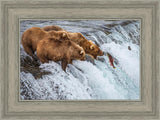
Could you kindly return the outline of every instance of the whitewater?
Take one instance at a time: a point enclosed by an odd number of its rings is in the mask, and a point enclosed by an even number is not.
[[[61,67],[61,62],[55,62],[51,61],[48,63],[42,64],[38,60],[38,64],[28,55],[24,51],[22,44],[20,44],[20,96],[21,100],[92,100],[136,100],[140,99],[140,21],[136,20],[120,20],[116,21],[94,20],[71,20],[73,21],[61,20],[56,21],[54,20],[22,20],[20,23],[20,38],[24,31],[31,27],[39,27],[41,28],[48,25],[57,25],[70,32],[79,32],[83,34],[87,40],[91,40],[97,45],[99,46],[101,50],[105,52],[105,56],[98,56],[98,59],[92,59],[90,56],[86,55],[86,61],[75,60],[72,65],[68,64],[65,73]],[[108,57],[106,53],[111,54],[114,59],[115,70],[110,64]],[[40,66],[37,65],[40,64]]]

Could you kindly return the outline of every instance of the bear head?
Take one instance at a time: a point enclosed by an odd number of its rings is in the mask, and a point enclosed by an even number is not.
[[[90,48],[89,52],[96,60],[97,56],[103,56],[104,54],[102,50],[96,45],[94,43],[93,44],[91,40],[89,40],[90,45],[89,50]]]
[[[103,56],[104,52],[103,54],[102,50],[99,50],[101,49],[90,40],[88,40],[80,33],[74,33],[77,34],[75,38],[73,39],[77,39],[77,41],[81,44],[79,44],[82,48],[83,46],[84,51],[85,49],[86,54],[88,54],[92,56],[92,57],[96,59],[98,55],[99,56]]]
[[[83,46],[83,47],[85,50],[86,54],[88,54],[92,56],[93,58],[97,59],[97,56],[103,56],[104,54],[102,50],[90,40],[87,40]]]
[[[84,49],[77,44],[69,40],[66,41],[69,47],[69,54],[71,54],[71,59],[80,60],[85,60],[85,53]]]

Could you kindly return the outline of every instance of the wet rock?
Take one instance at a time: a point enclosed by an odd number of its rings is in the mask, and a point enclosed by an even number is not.
[[[107,34],[105,35],[108,35],[112,33],[109,31],[104,32]]]
[[[95,65],[94,58],[92,56],[88,55],[84,56],[86,57],[86,61],[90,62]]]
[[[123,22],[119,25],[124,26],[125,26],[129,24],[135,22],[133,21],[129,21],[131,20]]]
[[[132,47],[128,46],[128,50],[131,50],[131,48]]]
[[[136,20],[129,20],[125,21],[119,24],[114,23],[110,24],[105,25],[110,28],[114,27],[118,25],[125,26],[131,23],[136,22]]]
[[[86,34],[86,36],[90,36],[92,35]]]
[[[118,25],[119,24],[108,24],[105,26],[112,28],[110,27],[114,27]]]
[[[100,56],[99,55],[97,60],[102,61],[100,62],[105,62],[105,61],[104,57]]]
[[[21,72],[30,73],[33,75],[35,79],[43,78],[42,77],[43,75],[47,75],[52,73],[51,72],[42,70],[43,69],[39,68],[40,64],[40,61],[38,60],[36,61],[31,58],[32,57],[27,56],[22,58],[21,59],[21,64],[20,62],[21,66],[20,68]]]

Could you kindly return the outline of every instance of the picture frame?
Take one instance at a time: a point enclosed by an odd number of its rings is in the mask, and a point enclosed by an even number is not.
[[[94,119],[98,119],[102,120],[111,119],[136,119],[134,120],[143,119],[153,119],[158,120],[160,119],[159,102],[160,97],[159,90],[159,77],[159,49],[160,45],[159,38],[160,37],[159,32],[160,25],[159,24],[159,16],[160,12],[159,10],[160,4],[160,0],[139,0],[135,1],[131,0],[118,0],[114,1],[110,0],[66,0],[45,0],[47,1],[35,0],[26,1],[24,0],[1,0],[0,3],[1,11],[0,38],[1,56],[0,61],[1,65],[0,82],[1,87],[0,92],[0,96],[1,100],[0,104],[1,108],[0,116],[1,120],[12,119],[12,120],[23,119],[74,119],[87,119],[85,120]],[[105,20],[128,19],[141,19],[141,67],[141,99],[136,101],[130,100],[74,100],[56,101],[49,100],[45,101],[37,100],[29,100],[21,101],[19,98],[19,62],[20,64],[19,47],[20,40],[19,31],[19,19],[48,19],[59,20],[63,19],[68,20],[72,19],[77,20],[101,19]]]

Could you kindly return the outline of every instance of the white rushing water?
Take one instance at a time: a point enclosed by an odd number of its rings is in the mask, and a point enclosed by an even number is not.
[[[50,21],[26,20],[21,22],[20,27],[21,36],[24,31],[33,26],[42,27],[49,25],[57,25],[70,32],[81,32],[86,38],[91,40],[101,48],[105,53],[107,52],[111,54],[115,60],[114,64],[116,68],[115,69],[110,65],[109,60],[106,54],[103,56],[99,56],[98,60],[94,60],[87,56],[87,61],[81,61],[75,60],[72,65],[69,63],[66,69],[66,73],[63,71],[59,61],[58,63],[51,61],[48,63],[42,64],[38,67],[34,65],[35,63],[30,56],[25,53],[22,44],[20,50],[21,54],[21,58],[20,87],[20,96],[22,100],[34,99],[39,100],[65,100],[63,99],[72,100],[98,99],[115,100],[136,100],[140,98],[140,21],[105,21],[101,20],[97,21],[93,20],[87,21],[88,20],[76,21]]]

